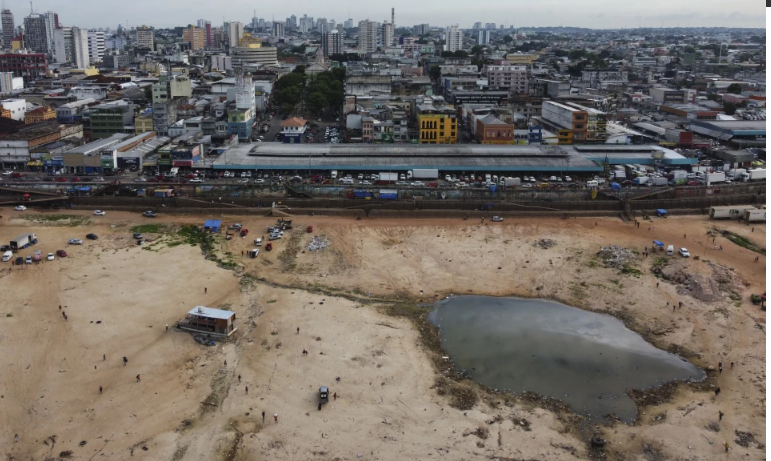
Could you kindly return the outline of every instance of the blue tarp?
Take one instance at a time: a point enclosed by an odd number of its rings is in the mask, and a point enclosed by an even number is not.
[[[221,226],[221,220],[206,220],[204,226],[204,230],[209,230],[213,233],[214,233],[218,232]]]
[[[657,209],[657,212],[658,216],[665,216],[667,215],[667,211],[663,209]]]
[[[653,243],[658,246],[658,247],[663,248],[664,245],[663,242],[656,240],[654,240]]]
[[[618,183],[614,182],[610,184],[612,185],[611,186],[612,190],[621,190],[621,186]]]

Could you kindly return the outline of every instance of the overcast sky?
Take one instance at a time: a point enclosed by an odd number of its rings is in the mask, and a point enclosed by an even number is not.
[[[681,0],[675,1],[655,0],[632,2],[601,0],[568,1],[564,0],[486,0],[482,2],[470,2],[466,0],[421,1],[415,0],[396,0],[378,3],[361,1],[333,0],[306,2],[273,2],[237,0],[33,0],[36,12],[53,11],[59,14],[60,22],[67,26],[116,28],[120,24],[131,27],[144,24],[157,27],[183,26],[201,19],[210,20],[215,27],[225,20],[249,22],[256,7],[258,18],[282,20],[291,15],[321,17],[340,22],[350,17],[356,23],[363,18],[378,21],[390,20],[391,7],[396,8],[396,27],[425,23],[440,26],[457,23],[463,28],[470,28],[475,21],[502,23],[519,27],[538,26],[572,26],[594,28],[628,28],[641,26],[656,27],[694,26],[737,27],[766,27],[766,14],[764,5],[756,0]],[[4,4],[12,10],[17,25],[23,23],[23,17],[29,14],[29,3],[21,0],[4,0]]]

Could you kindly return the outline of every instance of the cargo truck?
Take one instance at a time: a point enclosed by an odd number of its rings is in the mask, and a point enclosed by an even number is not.
[[[654,178],[650,178],[650,179],[647,183],[648,186],[666,186],[668,183],[668,179],[664,177],[656,177]]]
[[[710,208],[710,219],[735,219],[742,218],[746,210],[751,210],[756,208],[751,205],[732,205],[728,206],[714,206]]]
[[[758,209],[754,208],[750,209],[744,211],[743,219],[747,222],[766,222],[766,209]]]
[[[670,172],[670,179],[675,180],[682,179],[686,179],[688,173],[684,170],[674,170]]]
[[[624,170],[620,170],[615,170],[612,174],[612,178],[610,179],[618,180],[622,180],[626,179],[626,175]]]
[[[713,184],[718,183],[725,182],[726,178],[724,172],[717,172],[713,173],[707,173],[703,175],[703,179],[705,184]]]
[[[735,180],[739,180],[742,173],[744,173],[748,170],[742,168],[738,168],[736,169],[732,169],[727,172],[726,176],[730,178]]]
[[[518,177],[506,177],[508,178],[504,178],[504,186],[506,187],[519,186],[521,185],[521,179]]]
[[[644,185],[651,179],[646,176],[641,176],[633,179],[632,182],[633,185]]]
[[[26,233],[21,235],[10,241],[10,246],[11,250],[15,252],[27,247],[32,244],[37,243],[37,236],[33,233]]]
[[[398,181],[398,173],[379,173],[378,177],[378,181],[382,182],[381,183],[381,184],[386,183],[393,183],[397,181]]]
[[[439,179],[439,169],[415,169],[410,171],[412,174],[411,179]]]
[[[742,182],[763,181],[766,179],[766,169],[755,169],[753,170],[749,170],[745,172],[740,174],[740,179]]]

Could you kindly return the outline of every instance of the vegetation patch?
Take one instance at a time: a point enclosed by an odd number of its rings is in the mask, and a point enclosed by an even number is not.
[[[755,252],[765,255],[766,251],[764,247],[745,237],[734,233],[729,231],[721,231],[721,234],[736,245],[743,247]]]
[[[77,215],[51,214],[30,215],[22,215],[21,218],[27,221],[40,225],[66,226],[74,227],[91,224],[92,220],[90,217]]]
[[[161,233],[167,230],[167,226],[162,224],[145,224],[136,226],[130,228],[131,233]]]

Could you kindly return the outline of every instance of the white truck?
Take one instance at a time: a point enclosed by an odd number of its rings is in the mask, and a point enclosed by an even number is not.
[[[684,170],[674,170],[670,172],[671,178],[672,180],[685,179],[687,178],[687,174],[689,173]]]
[[[620,180],[625,180],[626,178],[626,172],[622,169],[618,170],[618,169],[613,171],[612,175],[612,179],[617,181]]]
[[[653,177],[655,178],[650,178],[650,179],[647,184],[649,186],[666,186],[668,183],[668,179],[664,177]]]
[[[713,173],[707,173],[703,175],[703,179],[705,184],[714,184],[718,183],[725,182],[726,178],[724,172],[717,172]]]
[[[507,177],[503,179],[504,185],[506,187],[520,186],[521,184],[521,179],[518,177]]]
[[[751,205],[731,205],[729,206],[714,206],[710,208],[710,218],[713,219],[726,219],[724,218],[735,219],[742,218],[746,210],[751,210],[756,208]]]
[[[398,177],[398,173],[379,173],[378,178],[379,181],[391,182],[395,182],[399,180]]]
[[[748,209],[744,211],[743,218],[745,222],[766,222],[766,209],[760,209],[754,208],[752,209]]]
[[[410,172],[412,172],[412,179],[439,179],[439,169],[414,169]]]
[[[745,172],[740,174],[740,180],[744,182],[761,181],[766,179],[766,169],[755,169],[753,170],[749,170]]]
[[[736,168],[738,169],[733,169],[729,170],[726,174],[727,178],[730,178],[734,180],[739,180],[742,173],[746,173],[747,170],[743,168]]]
[[[337,179],[338,173],[338,171],[336,170],[332,170],[330,176],[332,180]]]

